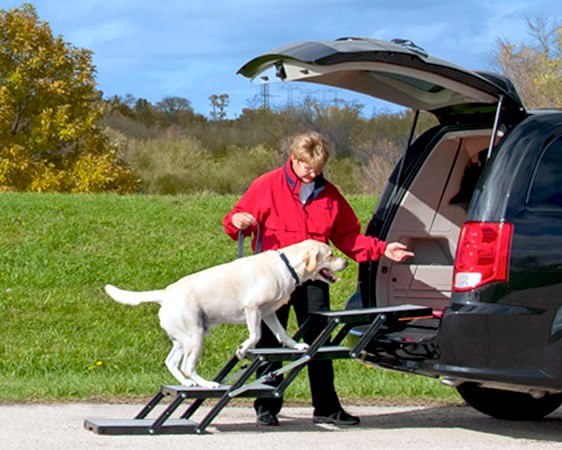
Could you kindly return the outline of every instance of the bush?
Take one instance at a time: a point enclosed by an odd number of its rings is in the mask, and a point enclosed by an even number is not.
[[[205,177],[203,173],[203,168],[209,165],[210,157],[207,151],[196,139],[184,137],[169,139],[157,139],[139,140],[133,139],[128,142],[128,146],[125,156],[126,161],[141,178],[144,191],[148,193],[169,194],[175,194],[187,192],[198,192],[205,183]]]
[[[170,139],[131,140],[126,153],[126,160],[142,179],[144,190],[151,194],[188,194],[205,192],[210,193],[242,193],[255,177],[278,166],[284,158],[278,150],[260,146],[249,148],[230,146],[223,153],[209,151],[196,139],[188,137],[179,137]]]

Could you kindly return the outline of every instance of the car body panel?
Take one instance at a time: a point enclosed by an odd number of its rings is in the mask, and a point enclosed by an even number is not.
[[[458,368],[464,375],[479,368],[489,370],[504,370],[507,383],[510,370],[539,373],[543,387],[562,389],[562,334],[560,324],[562,296],[562,208],[535,208],[526,204],[537,166],[544,149],[554,140],[562,136],[562,112],[548,114],[531,115],[510,132],[496,150],[494,157],[483,174],[468,212],[467,220],[484,221],[505,221],[513,224],[514,230],[512,241],[508,283],[491,284],[465,293],[453,293],[449,307],[442,320],[439,339],[443,356],[442,363]],[[530,377],[524,382],[538,384],[536,377]],[[473,330],[466,334],[462,330]]]

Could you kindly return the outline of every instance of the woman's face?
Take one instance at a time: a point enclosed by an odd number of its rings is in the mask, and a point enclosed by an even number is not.
[[[302,182],[307,183],[313,182],[316,177],[321,174],[323,169],[323,165],[316,165],[303,161],[299,159],[294,156],[291,157],[292,162],[292,166],[293,170],[296,175]]]

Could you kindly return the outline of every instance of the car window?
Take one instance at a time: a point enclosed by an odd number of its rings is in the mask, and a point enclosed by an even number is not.
[[[545,148],[535,171],[528,199],[528,205],[532,207],[547,208],[562,208],[562,136],[559,136]]]

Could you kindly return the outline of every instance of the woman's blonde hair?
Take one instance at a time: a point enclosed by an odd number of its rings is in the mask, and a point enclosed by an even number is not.
[[[291,154],[297,159],[315,166],[324,166],[328,160],[330,155],[329,142],[318,132],[311,131],[300,134],[294,136],[290,148]]]

